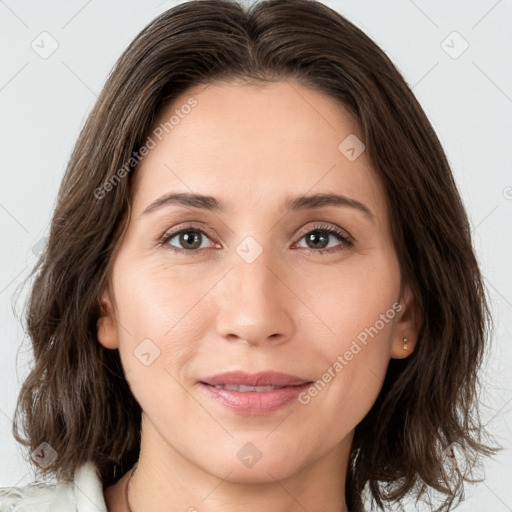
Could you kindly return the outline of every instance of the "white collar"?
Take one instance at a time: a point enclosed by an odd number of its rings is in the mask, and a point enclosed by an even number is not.
[[[73,490],[77,508],[77,512],[108,512],[104,498],[103,487],[96,465],[92,461],[88,461],[75,470],[74,483]]]
[[[19,512],[108,512],[104,498],[102,483],[96,466],[92,461],[88,461],[75,470],[73,481],[52,483],[42,482],[33,482],[21,487],[6,487],[0,488],[0,512],[6,512],[12,510]]]

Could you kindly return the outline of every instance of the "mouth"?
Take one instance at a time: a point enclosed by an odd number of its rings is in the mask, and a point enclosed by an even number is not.
[[[294,402],[302,392],[306,391],[313,382],[294,376],[278,372],[261,372],[257,374],[250,374],[243,372],[230,372],[206,378],[198,382],[208,397],[229,410],[237,414],[253,416],[270,414]]]

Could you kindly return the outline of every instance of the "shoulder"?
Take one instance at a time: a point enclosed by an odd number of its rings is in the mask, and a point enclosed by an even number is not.
[[[74,482],[62,482],[50,484],[46,483],[33,483],[20,487],[0,487],[0,512],[108,512],[104,501],[102,487],[95,465],[91,462],[87,462],[75,471]]]

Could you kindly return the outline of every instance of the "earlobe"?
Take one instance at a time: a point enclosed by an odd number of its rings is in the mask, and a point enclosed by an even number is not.
[[[393,340],[393,344],[391,352],[391,357],[397,359],[403,359],[409,356],[414,350],[416,339],[412,340],[407,337],[403,337],[400,341],[400,339]]]
[[[114,309],[110,297],[109,291],[105,290],[102,294],[100,300],[100,311],[97,323],[97,337],[99,342],[106,348],[111,349],[115,349],[119,347],[118,335]]]
[[[401,308],[397,316],[395,326],[391,354],[391,358],[402,359],[408,357],[414,351],[419,333],[418,327],[420,324],[421,313],[418,301],[409,286],[406,286],[404,297],[400,302]]]

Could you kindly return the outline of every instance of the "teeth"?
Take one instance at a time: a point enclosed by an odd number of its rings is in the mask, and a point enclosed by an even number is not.
[[[212,387],[219,389],[223,389],[236,391],[241,392],[265,392],[270,391],[284,387],[285,386],[257,386],[235,385],[216,385]]]

